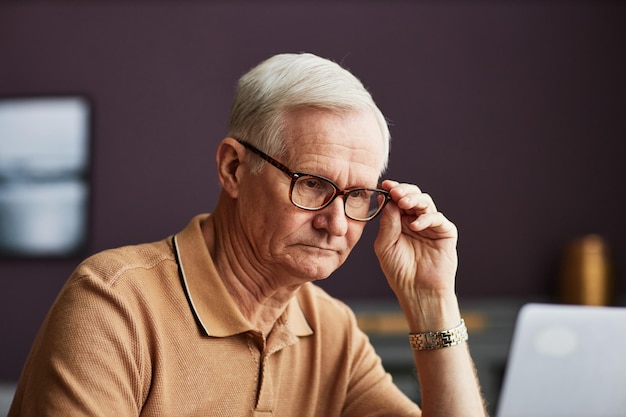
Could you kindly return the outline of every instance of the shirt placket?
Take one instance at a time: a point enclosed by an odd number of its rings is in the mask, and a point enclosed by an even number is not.
[[[291,333],[284,324],[278,323],[267,340],[263,342],[264,349],[260,356],[259,373],[259,380],[257,396],[257,404],[253,415],[258,417],[269,416],[273,416],[275,409],[276,391],[281,383],[275,379],[280,378],[281,372],[280,368],[283,354],[282,350],[286,347],[292,345],[297,342],[298,338]]]

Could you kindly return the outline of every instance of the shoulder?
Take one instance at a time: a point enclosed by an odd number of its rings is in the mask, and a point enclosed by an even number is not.
[[[84,260],[76,269],[70,279],[72,281],[87,279],[94,279],[106,286],[117,286],[127,277],[134,276],[158,275],[163,272],[163,268],[176,268],[176,262],[171,243],[171,237],[157,242],[132,245],[106,250],[93,255]]]
[[[113,321],[118,320],[118,329],[125,325],[138,326],[140,322],[148,323],[152,321],[150,312],[162,310],[169,307],[166,303],[184,303],[184,296],[181,291],[176,260],[168,238],[157,242],[121,247],[100,252],[89,257],[82,262],[71,275],[59,293],[51,311],[51,316],[58,316],[67,321],[80,322],[83,315],[89,317],[93,321],[96,317],[103,322],[103,326],[109,326]]]

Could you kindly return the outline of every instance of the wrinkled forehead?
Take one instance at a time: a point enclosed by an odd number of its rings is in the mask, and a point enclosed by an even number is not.
[[[373,111],[369,109],[359,110],[334,110],[311,108],[307,107],[292,110],[285,115],[283,135],[287,158],[293,163],[304,163],[308,166],[314,166],[316,162],[321,164],[338,163],[342,162],[364,166],[370,169],[374,169],[378,178],[382,172],[387,160],[387,139],[380,128],[379,122]]]

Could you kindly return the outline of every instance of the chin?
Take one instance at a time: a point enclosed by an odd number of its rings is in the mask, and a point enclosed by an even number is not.
[[[317,281],[324,280],[334,273],[341,265],[344,262],[320,262],[319,260],[315,260],[307,267],[303,262],[297,266],[299,273],[298,275],[302,276],[308,281]]]

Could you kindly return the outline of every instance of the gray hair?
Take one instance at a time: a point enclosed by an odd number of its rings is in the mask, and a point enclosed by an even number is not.
[[[381,173],[385,170],[388,162],[390,135],[389,128],[383,115],[362,83],[351,73],[336,63],[309,53],[298,54],[278,54],[264,61],[242,76],[239,80],[235,97],[231,110],[228,135],[247,142],[273,156],[279,156],[285,154],[284,121],[287,112],[302,107],[310,107],[337,112],[371,110],[378,120],[384,144],[384,152]],[[262,166],[262,162],[258,157],[250,161],[252,172],[258,172]]]

